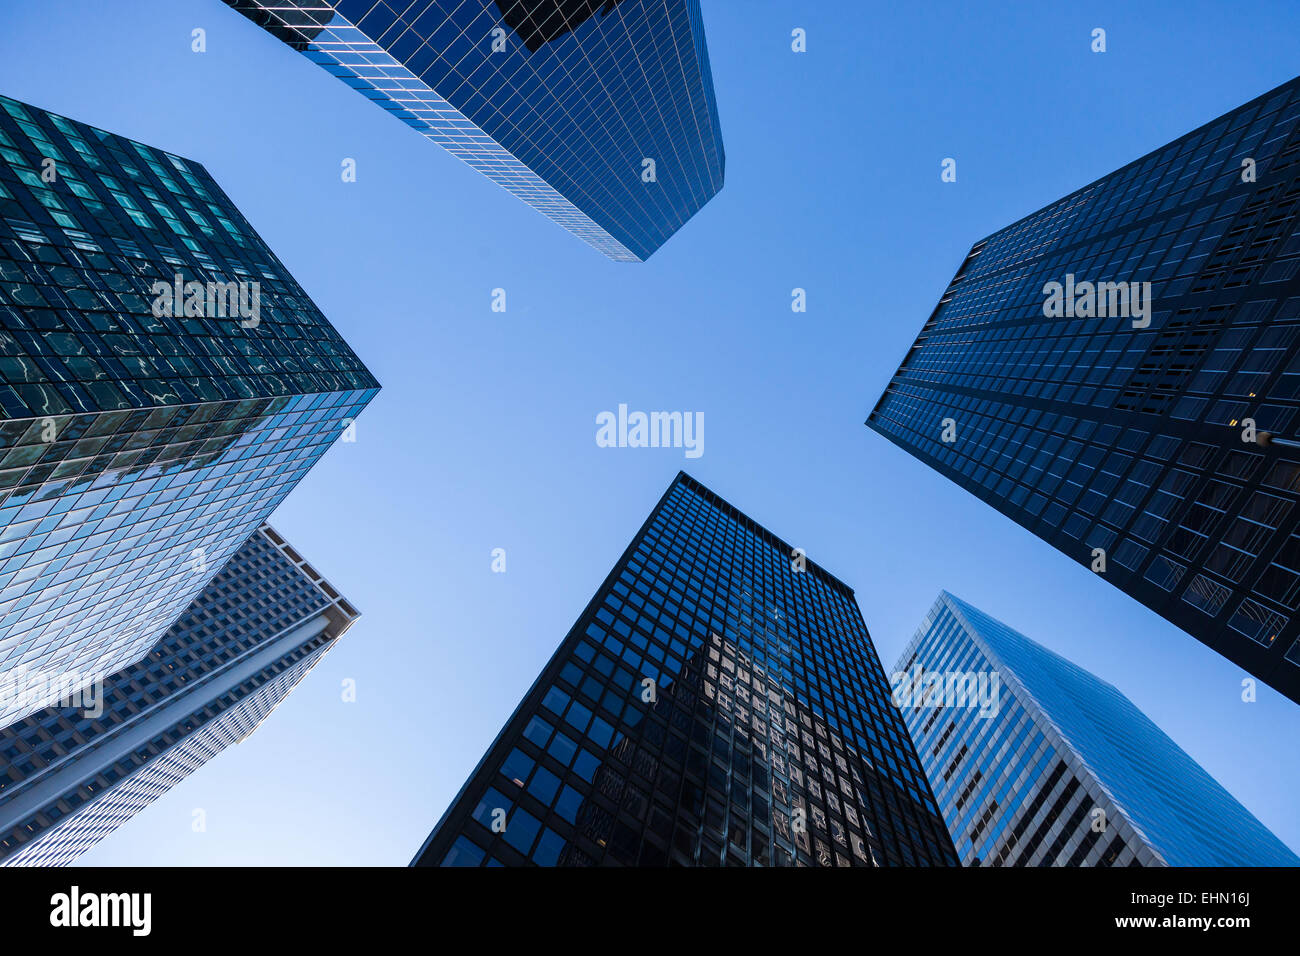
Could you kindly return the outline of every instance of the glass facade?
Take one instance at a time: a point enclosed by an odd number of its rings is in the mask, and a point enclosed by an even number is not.
[[[1300,702],[1300,447],[1300,262],[1300,84],[1296,79],[975,244],[868,419],[867,425],[1287,696]]]
[[[42,708],[53,699],[41,689],[54,680],[103,677],[142,657],[228,558],[256,529],[376,393],[375,380],[205,170],[194,162],[0,96],[0,524],[0,727]],[[160,288],[182,290],[164,306]]]
[[[106,678],[99,699],[46,709],[0,731],[0,865],[66,865],[226,747],[248,736],[322,657],[359,614],[271,528],[264,526],[248,539],[144,660]]]
[[[611,259],[634,262],[648,258],[723,186],[725,159],[698,0],[460,0],[456,3],[398,0],[224,0],[228,4]]]
[[[896,697],[964,865],[981,866],[1298,866],[1300,859],[1116,688],[944,591],[899,659],[893,681]]]
[[[678,475],[419,852],[413,865],[812,866],[956,865],[957,860],[851,590],[686,474]]]

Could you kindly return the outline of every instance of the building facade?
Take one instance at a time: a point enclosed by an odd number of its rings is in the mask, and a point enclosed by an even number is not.
[[[377,3],[367,0],[224,0],[229,5],[612,260],[644,261],[723,186],[725,158],[698,0],[462,0],[456,3],[415,2]]]
[[[956,857],[898,711],[890,704],[888,684],[851,589],[687,475],[679,473],[413,861],[414,865],[815,866],[956,865]]]
[[[194,162],[0,96],[0,521],[0,727],[49,705],[60,687],[105,676],[144,656],[226,560],[256,529],[376,393],[379,385],[205,170]]]
[[[104,679],[102,689],[25,718],[0,732],[0,865],[67,865],[226,747],[247,737],[336,642],[358,616],[357,611],[268,525],[249,538],[145,659]]]
[[[1300,84],[1297,78],[1002,230],[974,245],[869,417],[868,426],[1291,699],[1300,701],[1300,558],[1300,351]]]
[[[942,592],[897,663],[892,679],[893,691],[964,866],[1297,866],[1300,859],[1116,688],[948,593]]]

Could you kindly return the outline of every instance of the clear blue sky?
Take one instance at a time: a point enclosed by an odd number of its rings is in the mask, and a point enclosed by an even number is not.
[[[677,470],[687,470],[853,586],[887,667],[943,587],[1115,684],[1283,839],[1300,850],[1300,708],[1263,687],[1255,704],[1240,702],[1241,671],[862,426],[867,414],[972,242],[1294,76],[1300,4],[1179,2],[940,4],[703,0],[728,165],[726,188],[645,265],[612,264],[216,0],[65,1],[6,5],[0,32],[0,92],[202,162],[385,386],[358,423],[358,442],[336,445],[271,520],[365,615],[268,721],[82,858],[85,864],[406,864]],[[680,450],[597,448],[595,416],[626,401],[632,409],[703,411],[705,455],[688,462]],[[1109,52],[1090,53],[1090,30],[1107,29]],[[807,29],[808,53],[790,52],[791,28]],[[940,183],[942,158],[958,159],[958,182]],[[808,313],[790,312],[793,287],[808,289]],[[358,182],[340,182],[342,158],[357,159]],[[207,29],[207,53],[190,52],[192,28]],[[494,547],[507,549],[507,573],[490,572]],[[494,287],[507,289],[508,312],[490,311]],[[357,680],[359,701],[340,702],[343,679]],[[206,810],[207,832],[191,832],[192,809]]]

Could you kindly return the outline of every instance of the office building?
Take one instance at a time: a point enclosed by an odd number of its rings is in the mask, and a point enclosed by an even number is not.
[[[376,3],[371,0],[224,0],[230,6],[612,260],[644,261],[723,186],[725,161],[699,0],[459,0],[455,3]]]
[[[866,422],[876,431],[1292,700],[1300,701],[1300,342],[1300,84],[1297,78],[974,244]]]
[[[348,426],[379,388],[375,380],[201,165],[151,147],[0,96],[0,611],[0,727],[45,707],[66,687],[108,675],[143,657],[210,579]]]
[[[894,693],[964,866],[1297,866],[1300,859],[1127,698],[1113,686],[944,591],[900,657],[892,681]]]
[[[357,611],[269,526],[263,526],[248,539],[144,660],[106,678],[102,685],[0,730],[0,863],[11,865],[67,865],[220,752],[250,735],[330,649],[358,616]]]
[[[955,865],[957,861],[851,589],[689,476],[679,473],[414,859],[414,865],[813,866]]]

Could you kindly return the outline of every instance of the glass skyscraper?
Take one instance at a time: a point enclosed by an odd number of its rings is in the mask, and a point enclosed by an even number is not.
[[[876,431],[1288,697],[1300,702],[1300,271],[1300,85],[1297,78],[975,244],[866,422]]]
[[[1297,866],[1300,859],[1113,686],[944,591],[902,653],[892,680],[895,695],[964,865],[973,866]]]
[[[379,385],[201,165],[168,153],[0,96],[0,521],[0,727],[58,698],[58,688],[104,676],[143,657],[233,552],[250,536],[374,395]]]
[[[66,865],[225,748],[247,737],[336,642],[358,616],[356,610],[270,527],[264,526],[249,538],[145,659],[106,678],[100,694],[83,695],[72,705],[49,708],[0,731],[0,865]]]
[[[414,865],[820,866],[955,865],[957,860],[851,589],[687,475],[679,473],[414,859]]]
[[[613,260],[644,261],[723,186],[725,158],[698,0],[430,0],[225,0],[226,3]]]

